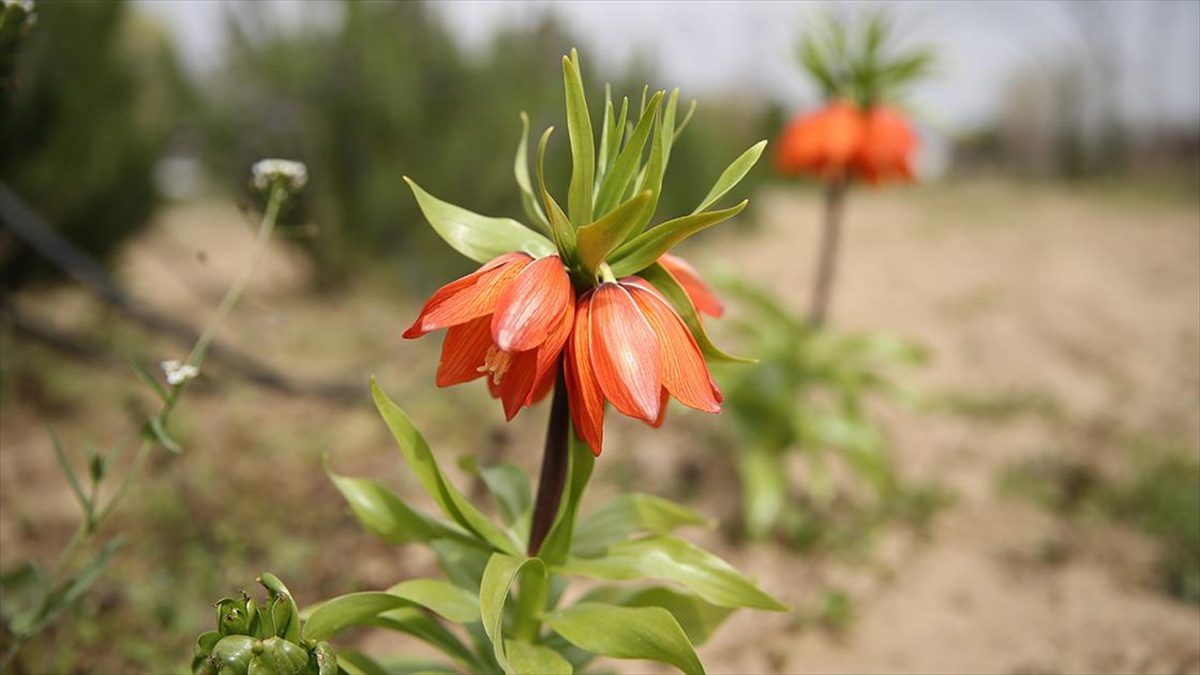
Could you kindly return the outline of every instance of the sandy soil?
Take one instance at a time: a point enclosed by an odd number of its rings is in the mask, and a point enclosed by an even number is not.
[[[1051,402],[1058,415],[1021,414],[1000,422],[936,412],[884,411],[899,459],[909,476],[938,478],[958,495],[955,505],[937,517],[927,539],[896,531],[883,539],[873,565],[853,564],[823,556],[798,558],[773,543],[735,549],[716,532],[691,532],[799,611],[789,615],[737,614],[700,653],[711,672],[1200,673],[1200,609],[1170,599],[1153,583],[1154,543],[1131,531],[1103,522],[1067,521],[996,492],[997,474],[1018,459],[1057,454],[1116,468],[1128,461],[1130,438],[1149,438],[1200,454],[1200,217],[1194,202],[1177,204],[1091,193],[985,184],[920,191],[896,190],[852,195],[833,321],[842,328],[891,330],[931,346],[935,361],[912,379],[925,392],[979,394]],[[204,543],[228,562],[185,593],[226,593],[269,563],[302,599],[388,585],[403,576],[433,573],[430,557],[409,548],[400,556],[355,528],[319,469],[327,452],[337,470],[412,488],[374,414],[366,405],[338,408],[224,382],[216,366],[211,381],[184,405],[178,427],[190,454],[153,462],[154,485],[125,522],[134,536],[158,532],[136,519],[174,502],[206,519]],[[434,340],[402,345],[397,338],[415,303],[367,288],[329,298],[305,293],[303,261],[279,244],[223,337],[300,376],[362,380],[374,373],[422,426],[434,447],[481,448],[533,469],[538,435],[544,410],[506,428],[482,391],[460,388],[432,394]],[[49,390],[21,391],[0,410],[0,564],[53,551],[69,533],[76,508],[57,473],[42,427],[49,420],[69,440],[116,438],[129,419],[112,401],[146,405],[126,371],[108,364],[71,365]],[[225,205],[174,208],[122,261],[122,275],[137,293],[184,316],[204,316],[253,236],[240,214]],[[819,205],[805,194],[768,193],[753,205],[757,220],[730,224],[686,252],[701,268],[728,263],[780,293],[798,311],[807,301]],[[619,421],[610,425],[610,446],[642,449],[602,468],[599,492],[631,484],[648,491],[689,461],[687,435],[647,431]],[[245,517],[236,507],[236,495],[267,481],[279,506],[270,520],[321,543],[284,551],[235,544]],[[91,329],[116,323],[84,298],[62,291],[22,297],[23,308],[65,327]],[[832,582],[852,595],[856,620],[843,631],[824,630],[800,620]],[[114,568],[110,593],[154,573],[178,574],[179,559],[151,550]],[[731,488],[727,478],[709,485],[699,509],[728,516]],[[86,670],[139,669],[136,656],[116,654],[94,660]],[[206,606],[178,618],[178,632],[195,633],[209,622]],[[174,347],[150,339],[141,352],[175,357]],[[478,412],[479,424],[456,425],[456,407]],[[1052,544],[1070,552],[1049,562],[1041,553]],[[620,671],[641,672],[653,666],[622,663]],[[339,550],[353,550],[360,558],[348,566]],[[251,453],[258,462],[231,461]]]

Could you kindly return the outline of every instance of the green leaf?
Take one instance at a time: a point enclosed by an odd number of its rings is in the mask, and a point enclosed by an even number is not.
[[[667,168],[673,137],[676,108],[680,90],[674,89],[668,98],[662,115],[657,118],[649,158],[638,184],[638,190],[649,189],[652,193],[652,199],[643,212],[631,236],[645,229],[655,213],[662,187],[662,182]]]
[[[0,575],[0,591],[5,602],[0,603],[0,618],[16,633],[20,632],[18,628],[32,623],[46,595],[46,583],[40,566],[32,560],[26,560]]]
[[[709,521],[692,510],[662,498],[644,494],[622,494],[611,500],[595,512],[580,521],[575,531],[572,552],[597,550],[616,542],[624,540],[636,533],[668,533],[679,527],[689,525],[709,525]]]
[[[546,647],[516,640],[508,640],[506,644],[506,651],[510,667],[514,673],[528,673],[534,675],[571,675],[573,669],[570,663],[555,651]]]
[[[486,549],[476,543],[468,545],[459,541],[444,539],[437,539],[429,543],[436,553],[439,568],[452,583],[473,593],[478,591],[483,572],[491,553],[490,547]]]
[[[439,538],[452,538],[462,540],[470,540],[472,536],[467,533],[412,509],[387,488],[372,480],[344,477],[327,470],[327,474],[349,504],[355,516],[369,531],[390,543],[403,544],[415,541],[427,542]]]
[[[501,553],[494,553],[489,560],[484,572],[480,588],[480,604],[484,628],[493,645],[494,655],[497,662],[507,673],[514,672],[506,657],[503,634],[503,611],[514,579],[527,566],[531,566],[531,572],[540,572],[545,575],[545,565],[540,558],[521,558]]]
[[[636,592],[619,604],[635,607],[661,607],[672,613],[694,646],[702,645],[732,612],[732,608],[722,607],[709,603],[694,595],[662,587],[655,587]]]
[[[396,440],[409,467],[446,515],[463,527],[498,549],[517,554],[518,544],[486,517],[458,491],[456,487],[442,474],[425,440],[416,429],[405,412],[389,399],[372,378],[371,383],[372,395],[376,406]]]
[[[587,223],[592,221],[593,173],[595,166],[595,154],[593,132],[584,93],[577,50],[572,49],[569,57],[563,56],[563,71],[566,100],[567,122],[573,165],[568,202],[570,218],[573,223]]]
[[[527,147],[528,143],[529,121],[528,115],[523,110],[519,115],[522,125],[522,133],[514,161],[514,175],[521,192],[522,206],[528,218],[540,229],[546,234],[550,233],[549,222],[534,196],[528,169]]]
[[[656,262],[661,255],[667,252],[680,242],[694,234],[736,215],[742,211],[748,203],[747,199],[737,205],[728,209],[692,214],[667,221],[641,234],[617,248],[610,257],[610,263],[614,275],[618,277],[637,273]]]
[[[400,583],[388,589],[387,593],[397,596],[428,609],[448,620],[457,623],[468,623],[481,620],[479,601],[476,595],[464,589],[447,582],[434,579],[412,579]]]
[[[170,452],[177,454],[182,453],[182,448],[169,434],[163,425],[162,419],[156,416],[147,421],[143,432],[147,439],[157,443]]]
[[[611,545],[602,557],[590,558],[573,557],[555,569],[558,573],[610,580],[627,580],[648,578],[666,580],[683,585],[707,601],[718,606],[736,608],[745,607],[785,612],[786,607],[767,595],[720,558],[683,540],[667,535],[654,535],[639,540],[622,542]]]
[[[743,516],[748,534],[753,538],[761,538],[767,535],[777,523],[785,505],[786,493],[785,475],[778,454],[760,449],[744,451],[738,458],[738,468],[743,487]]]
[[[402,657],[392,657],[382,660],[376,660],[356,650],[339,648],[337,652],[338,665],[349,675],[411,675],[435,673],[441,674],[459,673],[454,666],[436,661],[426,659]]]
[[[768,142],[764,140],[759,142],[747,150],[730,164],[722,173],[705,197],[692,213],[696,214],[704,210],[717,201],[740,182],[749,171],[756,164]]]
[[[81,505],[85,515],[88,530],[91,530],[94,522],[93,507],[90,499],[85,495],[67,458],[65,449],[60,439],[53,429],[48,427],[47,430],[50,437],[56,458],[67,480],[72,491]]]
[[[575,231],[572,224],[548,190],[545,179],[544,162],[545,154],[549,139],[554,129],[553,127],[548,127],[538,142],[536,169],[539,186],[544,205],[549,217],[551,231],[557,250],[569,261],[574,254],[575,244]]]
[[[579,504],[594,467],[595,457],[588,445],[575,434],[573,430],[569,435],[570,449],[567,490],[555,520],[538,554],[540,558],[553,565],[566,559],[570,548]]]
[[[161,383],[138,363],[135,361],[129,360],[130,365],[138,379],[151,388],[160,399],[165,402],[169,397],[168,393]]]
[[[596,169],[593,181],[593,199],[600,183],[607,170],[609,157],[614,156],[610,152],[610,138],[613,132],[613,126],[615,122],[615,109],[612,102],[610,84],[605,83],[605,96],[604,113],[601,125],[601,135],[596,163]]]
[[[704,669],[689,640],[677,621],[667,610],[657,607],[627,607],[598,603],[580,603],[572,607],[545,615],[545,620],[554,631],[573,644],[588,651],[615,658],[628,659],[645,659],[671,664],[684,673],[703,673]]]
[[[690,122],[696,110],[698,105],[697,101],[694,98],[690,103],[688,109],[679,125],[675,129],[672,139],[672,144],[676,141]]]
[[[411,635],[443,652],[465,666],[469,672],[485,672],[491,669],[487,665],[479,660],[455,635],[439,622],[418,609],[406,607],[386,611],[373,618],[367,620],[366,624]]]
[[[384,592],[369,591],[342,595],[324,602],[312,609],[303,627],[304,639],[314,642],[329,640],[341,632],[351,627],[364,624],[387,610],[409,606],[409,601],[396,595]]]
[[[628,141],[614,161],[611,169],[603,179],[596,201],[596,213],[603,216],[615,207],[637,174],[645,143],[654,125],[663,94],[660,90],[650,99],[649,106],[642,114]]]
[[[531,491],[528,477],[522,469],[510,463],[501,463],[493,466],[479,467],[473,456],[465,455],[459,459],[459,467],[481,479],[495,502],[504,521],[511,526],[517,523],[530,512],[532,503]]]
[[[543,236],[512,219],[488,217],[477,214],[439,199],[424,191],[411,178],[403,177],[411,189],[423,214],[439,236],[457,251],[476,262],[485,263],[503,254],[515,251],[522,251],[536,258],[544,257],[554,252],[553,244]]]
[[[600,219],[578,229],[578,248],[580,261],[589,272],[594,272],[610,253],[624,242],[629,233],[638,224],[638,219],[651,197],[650,191],[644,190],[619,206]]]
[[[691,300],[681,285],[664,267],[657,263],[640,271],[639,275],[652,284],[670,300],[691,332],[702,352],[709,360],[736,363],[757,363],[756,359],[734,356],[718,348],[711,340]]]
[[[123,536],[118,535],[106,543],[82,568],[77,574],[44,596],[38,609],[34,614],[23,615],[29,617],[24,625],[15,623],[9,627],[15,635],[33,635],[55,620],[59,614],[74,605],[99,578],[110,562],[112,557],[124,542]]]

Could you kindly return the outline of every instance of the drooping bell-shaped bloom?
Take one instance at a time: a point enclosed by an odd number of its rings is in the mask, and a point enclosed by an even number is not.
[[[855,168],[862,178],[873,184],[888,181],[913,181],[912,158],[917,146],[917,136],[904,116],[894,109],[881,105],[874,105],[864,113],[863,140],[855,160]]]
[[[837,100],[818,111],[802,116],[790,124],[782,133],[776,157],[776,167],[783,174],[813,173],[828,178],[844,177],[859,153],[864,133],[864,121],[859,109],[849,102]]]
[[[487,263],[475,272],[442,287],[431,296],[412,325],[402,335],[410,340],[442,328],[447,329],[437,374],[437,385],[443,387],[473,380],[487,375],[490,394],[502,401],[506,417],[511,420],[523,406],[531,405],[544,397],[553,384],[558,360],[572,327],[575,311],[574,291],[559,256],[549,256],[535,260],[526,254],[517,252],[503,255]]]
[[[605,402],[611,403],[619,412],[657,427],[662,423],[669,396],[690,407],[712,413],[720,412],[722,396],[711,376],[696,341],[676,311],[658,291],[640,277],[625,277],[619,281],[603,283],[580,297],[564,363],[572,419],[577,432],[598,456],[602,450]]]
[[[686,260],[673,254],[665,253],[657,260],[680,284],[685,291],[698,312],[707,314],[715,318],[720,318],[724,312],[724,305],[703,279],[695,268]]]

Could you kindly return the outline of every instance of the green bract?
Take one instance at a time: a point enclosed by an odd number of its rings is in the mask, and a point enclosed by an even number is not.
[[[432,197],[407,177],[420,208],[436,232],[455,249],[481,264],[506,252],[522,251],[537,258],[557,252],[579,286],[596,285],[603,265],[607,263],[617,277],[645,272],[665,252],[688,237],[742,211],[747,201],[725,209],[711,210],[744,177],[761,156],[767,141],[756,143],[728,166],[693,213],[669,214],[652,227],[672,147],[696,108],[693,101],[682,121],[676,125],[679,91],[644,93],[634,122],[628,97],[623,98],[618,112],[607,86],[597,145],[581,77],[577,51],[563,58],[567,129],[573,164],[565,207],[547,190],[543,163],[553,127],[543,133],[536,148],[536,188],[531,180],[527,162],[529,125],[527,115],[521,114],[522,133],[513,168],[528,223],[482,216]],[[728,358],[700,333],[695,336],[709,357]],[[671,298],[680,314],[695,311]],[[699,321],[687,321],[695,334]]]
[[[193,673],[205,675],[254,675],[271,673],[281,675],[334,675],[339,672],[337,656],[332,647],[322,639],[302,638],[300,613],[289,591],[279,579],[269,574],[263,574],[259,581],[268,591],[267,603],[259,606],[245,591],[239,599],[224,598],[217,603],[217,629],[204,633],[197,639],[192,664]]]
[[[557,520],[537,557],[524,554],[533,502],[525,473],[510,465],[481,467],[468,458],[459,465],[477,478],[493,500],[501,522],[495,522],[466,501],[446,476],[409,417],[372,382],[374,402],[400,447],[403,460],[441,511],[441,516],[425,514],[376,482],[330,474],[358,519],[370,531],[392,543],[424,542],[434,547],[445,579],[409,579],[382,591],[351,593],[312,606],[297,614],[304,621],[296,644],[314,647],[354,626],[374,626],[407,634],[439,650],[446,660],[419,663],[420,672],[570,673],[579,671],[596,656],[657,660],[688,672],[703,672],[695,650],[735,608],[785,609],[724,561],[671,534],[680,527],[709,524],[699,514],[662,498],[638,494],[622,494],[575,523],[594,458],[583,443],[572,443],[566,488]],[[377,661],[356,652],[340,650],[338,662],[346,673],[407,672],[395,660]],[[636,588],[605,586],[573,603],[560,602],[570,577],[639,581]],[[239,628],[259,626],[268,609],[257,609],[257,620],[242,601],[226,600],[222,605],[238,611],[231,622]],[[233,642],[229,654],[243,659],[243,643]],[[663,580],[673,586],[645,586],[645,580]],[[280,625],[291,626],[282,615]]]

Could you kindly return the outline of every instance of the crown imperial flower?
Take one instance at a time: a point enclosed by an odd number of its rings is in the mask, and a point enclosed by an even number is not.
[[[594,139],[575,52],[563,60],[568,126],[573,166],[565,210],[545,187],[544,156],[552,128],[544,132],[537,147],[537,193],[527,168],[528,121],[522,114],[523,132],[514,168],[530,227],[509,218],[486,217],[439,200],[406,178],[429,224],[454,248],[483,265],[475,272],[442,287],[432,295],[403,337],[411,339],[446,328],[436,384],[448,386],[485,377],[492,396],[501,400],[507,419],[543,398],[554,387],[560,371],[576,433],[598,456],[602,446],[604,408],[609,403],[620,413],[659,426],[669,397],[689,407],[713,413],[720,411],[721,395],[709,373],[705,358],[736,360],[711,344],[698,314],[720,317],[724,307],[691,264],[668,253],[678,242],[740,212],[747,202],[723,209],[711,208],[743,178],[763,152],[765,141],[750,147],[723,172],[701,203],[689,214],[652,224],[673,141],[692,113],[676,126],[678,92],[654,92],[633,115],[627,98],[618,109],[607,95],[599,142]]]

